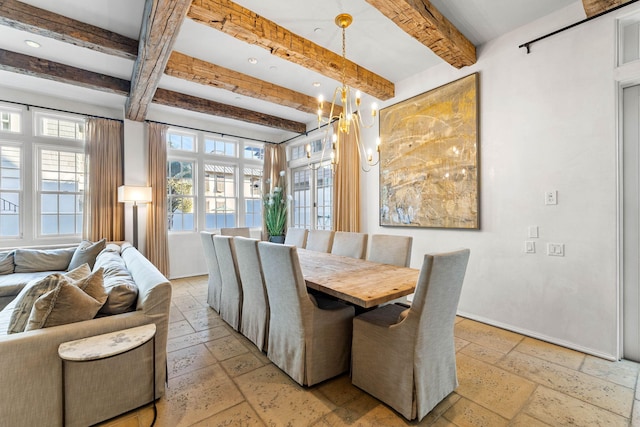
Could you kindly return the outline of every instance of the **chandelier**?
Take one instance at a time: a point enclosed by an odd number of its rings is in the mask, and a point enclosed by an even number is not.
[[[360,166],[364,172],[370,171],[372,167],[379,163],[380,137],[376,140],[375,156],[371,149],[367,150],[360,138],[360,128],[373,128],[377,117],[377,106],[374,102],[371,107],[371,123],[365,123],[359,110],[361,102],[361,93],[358,89],[353,97],[351,89],[346,83],[346,28],[352,23],[353,19],[351,15],[345,13],[337,16],[335,20],[336,25],[342,29],[342,67],[341,86],[336,87],[329,112],[329,118],[323,118],[324,99],[321,94],[318,98],[318,130],[323,126],[327,127],[322,140],[322,149],[321,160],[317,167],[321,167],[329,142],[331,147],[330,156],[331,166],[333,173],[340,160],[339,151],[340,145],[346,143],[346,137],[352,133],[357,147]],[[307,160],[311,160],[311,145],[307,144],[306,148]],[[333,125],[336,121],[335,131]],[[309,167],[313,166],[309,162]]]

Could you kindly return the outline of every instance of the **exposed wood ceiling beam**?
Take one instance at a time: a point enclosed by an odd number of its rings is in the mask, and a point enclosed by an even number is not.
[[[130,91],[130,82],[122,79],[81,69],[63,64],[35,57],[0,49],[0,70],[8,71],[68,84],[85,87],[94,90],[116,94],[126,97]],[[292,121],[203,99],[166,90],[158,89],[154,101],[160,104],[227,118],[231,118],[254,124],[300,133],[304,133],[307,129],[305,124]]]
[[[246,96],[278,104],[311,114],[316,114],[318,109],[317,100],[311,96],[282,87],[199,59],[174,51],[170,57],[165,70],[165,74],[197,83],[222,89]],[[325,116],[329,114],[329,106],[325,104]],[[335,115],[340,113],[341,108],[337,106],[340,111],[334,111]]]
[[[365,0],[391,20],[404,31],[426,46],[441,58],[456,68],[473,65],[477,60],[475,46],[427,0]]]
[[[301,123],[233,106],[164,89],[157,88],[153,101],[155,103],[197,112],[219,116],[274,128],[295,132],[300,134],[306,132],[306,125]]]
[[[188,13],[189,18],[212,27],[246,42],[268,49],[272,54],[339,81],[342,81],[342,57],[335,53],[299,36],[243,7],[228,0],[194,0]],[[395,91],[393,83],[352,62],[347,59],[346,70],[346,84],[381,100],[393,98]]]
[[[135,63],[131,81],[131,91],[125,106],[125,117],[130,120],[143,121],[146,117],[148,106],[153,98],[172,50],[173,45],[190,4],[190,0],[146,0],[138,50],[138,55]]]
[[[623,4],[628,2],[631,0],[582,0],[583,6],[588,19],[589,18],[605,11]]]
[[[8,26],[24,31],[65,42],[104,53],[128,59],[135,59],[138,51],[138,41],[127,37],[39,8],[14,0],[0,0],[0,24]]]
[[[129,93],[130,85],[129,81],[85,70],[59,63],[18,53],[0,49],[0,69],[6,71],[14,72],[64,83],[80,86],[99,91],[112,93],[125,96]]]

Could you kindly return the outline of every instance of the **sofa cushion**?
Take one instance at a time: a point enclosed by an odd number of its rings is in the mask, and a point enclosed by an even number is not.
[[[55,272],[51,271],[47,272],[15,273],[7,275],[0,275],[0,297],[7,297],[12,298],[19,294],[26,284],[35,279],[40,279]]]
[[[0,252],[0,275],[12,274],[14,271],[14,251],[7,252]]]
[[[16,249],[14,257],[15,269],[13,270],[17,273],[24,272],[57,271],[66,271],[76,248],[72,248],[54,249]]]
[[[106,239],[101,239],[101,240],[94,242],[83,240],[76,249],[72,257],[67,269],[72,270],[88,262],[90,268],[93,268],[97,256],[106,246]]]
[[[136,302],[138,294],[138,289],[119,252],[111,251],[105,249],[98,255],[94,267],[94,271],[99,268],[103,268],[104,283],[104,287],[108,295],[107,301],[101,309],[100,314],[110,315],[123,313],[131,310]]]
[[[92,275],[87,263],[77,268],[64,274],[56,273],[47,275],[43,278],[35,279],[29,282],[20,292],[12,304],[13,308],[9,323],[7,330],[8,334],[23,332],[26,326],[35,301],[41,296],[54,288],[61,277],[66,277],[72,281],[79,281]]]
[[[54,288],[41,296],[36,300],[31,311],[25,331],[44,328],[93,319],[96,315],[106,300],[106,293],[97,289],[101,287],[102,275],[102,270],[100,269],[86,278],[80,280],[87,282],[85,288],[90,289],[98,295],[99,300],[87,293],[75,282],[64,276],[57,274],[57,282]]]

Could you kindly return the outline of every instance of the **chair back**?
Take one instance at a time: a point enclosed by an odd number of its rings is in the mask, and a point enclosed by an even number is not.
[[[250,238],[250,228],[248,227],[232,227],[230,228],[221,228],[221,235],[228,236],[240,236],[248,238]]]
[[[220,297],[222,286],[222,281],[221,277],[213,240],[214,234],[203,230],[200,234],[203,247],[205,259],[208,271],[208,290],[207,301],[208,305],[216,311],[219,312],[220,306]]]
[[[293,245],[299,248],[305,248],[307,240],[308,231],[307,229],[299,228],[289,227],[286,233],[284,244],[287,245]]]
[[[309,230],[305,249],[321,252],[329,253],[332,247],[334,235],[334,231],[328,230]]]
[[[331,252],[332,254],[354,258],[364,259],[366,254],[368,235],[365,233],[343,232],[337,231],[339,232],[335,232]]]
[[[222,281],[222,286],[219,312],[221,317],[232,327],[236,330],[240,330],[240,325],[242,306],[242,291],[237,268],[235,249],[233,242],[233,237],[227,236],[215,235],[213,239]]]
[[[375,234],[371,236],[371,245],[367,259],[371,261],[403,267],[410,267],[412,243],[413,238],[409,236]]]
[[[264,283],[258,251],[258,240],[241,237],[235,237],[234,242],[237,264],[243,296],[241,330],[242,334],[252,341],[260,350],[264,349],[268,336],[269,314],[269,304],[266,287]]]
[[[419,401],[418,407],[424,407],[423,403],[432,399],[428,382],[433,376],[430,371],[436,366],[435,360],[446,359],[453,359],[453,363],[440,365],[441,369],[451,370],[450,376],[456,378],[454,331],[455,317],[470,253],[469,248],[457,251],[432,255],[427,254],[424,258],[422,267],[416,287],[415,297],[404,321],[416,327],[416,338],[414,354],[418,356],[414,362],[416,390],[421,390],[416,397]]]

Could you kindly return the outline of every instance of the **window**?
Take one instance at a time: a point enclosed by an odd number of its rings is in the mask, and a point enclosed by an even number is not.
[[[168,196],[170,200],[168,230],[176,231],[217,230],[224,227],[262,227],[261,192],[262,162],[264,150],[261,144],[252,143],[248,144],[241,140],[233,140],[227,137],[215,137],[200,131],[189,132],[185,130],[170,128],[167,134],[168,152]]]
[[[39,169],[39,178],[40,226],[40,234],[44,236],[81,234],[84,197],[84,153],[70,150],[56,150],[42,147],[38,151]]]
[[[206,138],[204,152],[208,154],[214,154],[222,156],[237,157],[236,150],[236,143],[217,139]]]
[[[245,210],[245,226],[258,228],[262,226],[262,169],[252,168],[244,168],[244,188]]]
[[[4,144],[6,145],[0,145],[0,237],[5,238],[16,238],[20,236],[20,200],[22,187],[21,174],[21,147]]]
[[[195,135],[186,133],[171,132],[168,136],[169,149],[187,151],[191,152],[195,151]]]
[[[290,156],[289,166],[292,170],[292,190],[293,202],[291,218],[294,227],[301,228],[331,230],[333,226],[332,212],[333,208],[333,174],[330,163],[327,158],[322,155],[322,140],[315,138],[290,147]],[[307,145],[311,150],[311,157],[307,158]]]
[[[168,224],[169,230],[183,231],[188,230],[194,230],[194,178],[194,163],[187,161],[169,161],[167,179],[168,198],[167,202],[168,210]]]
[[[49,137],[84,141],[85,137],[84,130],[84,119],[78,119],[67,117],[51,115],[37,114],[39,125],[39,135]]]
[[[0,131],[7,132],[16,133],[20,133],[21,122],[20,118],[21,118],[19,111],[0,107]]]
[[[237,211],[236,207],[237,197],[236,199],[235,171],[235,167],[209,164],[205,164],[204,180],[205,184],[205,228],[210,229],[216,229],[224,227],[235,227]]]

